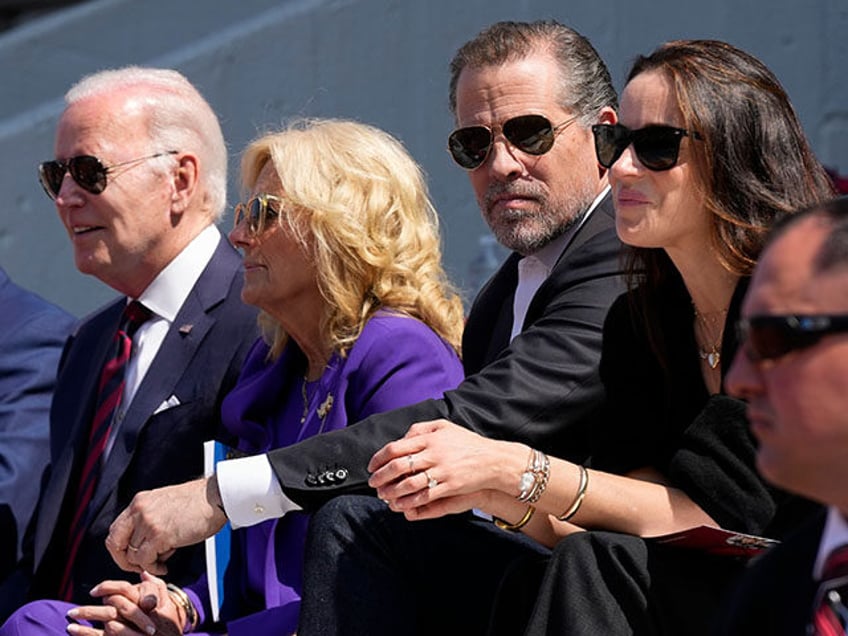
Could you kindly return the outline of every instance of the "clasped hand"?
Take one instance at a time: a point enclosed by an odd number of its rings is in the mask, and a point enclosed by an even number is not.
[[[185,618],[168,593],[164,581],[143,571],[140,584],[132,584],[126,581],[103,581],[91,589],[92,596],[102,599],[104,605],[80,606],[69,611],[68,617],[76,621],[82,620],[103,623],[103,630],[78,623],[68,624],[67,631],[75,636],[99,636],[104,634],[112,636],[136,634],[171,636],[181,635],[183,631],[181,627],[185,622]]]
[[[368,465],[371,476],[368,484],[377,490],[378,496],[389,504],[391,509],[404,514],[409,520],[433,518],[477,508],[485,510],[494,491],[507,488],[502,459],[509,456],[507,443],[488,439],[443,419],[413,424],[403,438],[387,444],[374,455]]]

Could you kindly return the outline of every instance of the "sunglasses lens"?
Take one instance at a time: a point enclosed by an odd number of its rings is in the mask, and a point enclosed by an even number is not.
[[[263,201],[258,197],[254,197],[247,203],[247,210],[248,226],[251,232],[258,235],[264,228],[264,209]]]
[[[42,186],[45,191],[51,199],[55,199],[58,194],[62,184],[66,170],[64,165],[56,161],[48,161],[39,164],[39,179]]]
[[[630,142],[630,134],[627,128],[620,125],[599,124],[592,126],[592,129],[595,141],[596,157],[600,165],[608,169],[616,162]]]
[[[73,178],[80,187],[93,194],[99,194],[105,189],[107,180],[107,171],[98,159],[92,156],[80,156],[72,158],[68,162],[68,168]]]
[[[747,328],[747,347],[752,360],[767,360],[779,358],[793,351],[810,347],[817,343],[825,333],[821,331],[805,331],[794,317],[766,316],[751,318]]]
[[[455,162],[464,169],[472,170],[478,167],[485,161],[492,143],[492,134],[487,128],[479,126],[458,129],[451,134],[448,141],[449,151]]]
[[[654,126],[641,129],[632,133],[635,151],[640,162],[650,170],[663,171],[671,168],[677,163],[680,145],[684,132],[676,128],[661,126]]]
[[[541,155],[546,153],[552,148],[554,140],[553,129],[550,120],[540,115],[526,115],[513,118],[505,122],[503,126],[503,134],[511,144],[523,152],[533,155]]]

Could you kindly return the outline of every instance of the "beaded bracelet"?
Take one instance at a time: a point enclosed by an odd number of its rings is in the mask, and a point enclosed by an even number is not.
[[[506,531],[515,532],[519,531],[522,528],[530,521],[536,509],[533,505],[529,505],[527,510],[523,517],[519,521],[514,524],[511,524],[497,517],[493,517],[494,524],[499,528]]]
[[[183,633],[188,633],[194,631],[198,623],[198,614],[193,604],[183,589],[171,583],[167,583],[166,588],[174,603],[184,609],[187,625],[183,627]]]
[[[580,473],[580,480],[576,496],[570,507],[556,518],[561,521],[569,521],[579,510],[585,497],[588,485],[588,470],[582,465],[578,465]]]

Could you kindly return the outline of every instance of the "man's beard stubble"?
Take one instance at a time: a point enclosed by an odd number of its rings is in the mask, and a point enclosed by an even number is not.
[[[536,252],[567,231],[580,220],[594,200],[595,194],[589,187],[583,192],[577,192],[558,204],[551,201],[548,194],[541,185],[534,183],[512,183],[495,183],[488,188],[483,204],[484,208],[483,214],[484,218],[498,242],[509,249],[525,256]],[[515,195],[534,200],[537,204],[536,210],[520,210],[510,209],[495,218],[491,211],[497,197],[504,194]]]

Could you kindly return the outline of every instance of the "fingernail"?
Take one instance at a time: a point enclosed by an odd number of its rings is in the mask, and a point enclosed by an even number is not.
[[[74,619],[76,619],[79,613],[78,609],[76,608],[71,608],[66,614],[67,617]]]
[[[156,630],[154,626],[150,625],[144,630],[150,635],[148,636],[153,636],[156,632]]]
[[[73,624],[69,624],[66,628],[66,631],[70,634],[76,634],[80,632],[80,625],[75,623],[71,623]]]
[[[91,588],[90,592],[88,593],[92,596],[93,596],[99,591],[100,585],[98,584]]]

